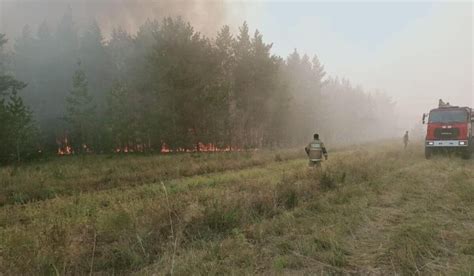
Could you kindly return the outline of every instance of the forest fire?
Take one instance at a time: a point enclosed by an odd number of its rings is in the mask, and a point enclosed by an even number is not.
[[[118,142],[115,147],[104,151],[96,151],[94,146],[92,147],[88,144],[82,144],[76,147],[72,145],[69,134],[66,132],[56,137],[57,149],[57,155],[63,156],[88,153],[86,154],[99,153],[112,153],[117,154],[140,153],[150,153],[157,152],[162,154],[175,153],[192,153],[201,152],[205,153],[220,152],[240,152],[244,150],[240,147],[225,145],[219,146],[214,143],[206,143],[198,142],[193,145],[195,146],[190,145],[187,147],[174,147],[162,141],[159,150],[153,147],[151,141],[143,142],[143,140],[130,141],[126,142]]]
[[[66,134],[64,137],[60,139],[58,138],[56,141],[58,145],[57,154],[61,156],[74,154],[74,151],[69,142]]]
[[[229,146],[223,147],[219,147],[214,144],[210,143],[206,144],[199,142],[195,148],[191,149],[179,148],[174,150],[169,148],[169,146],[165,143],[162,144],[161,151],[159,152],[163,153],[184,152],[189,152],[187,153],[196,152],[226,152],[237,151],[241,151],[241,149],[237,148],[233,148]]]
[[[128,146],[124,146],[126,147],[119,147],[115,149],[115,153],[133,153],[134,151],[134,149]]]
[[[67,134],[62,137],[56,139],[56,143],[58,144],[57,154],[61,156],[71,155],[75,154],[75,151],[71,144],[68,138]],[[83,144],[78,148],[80,148],[80,152],[85,153],[93,153],[93,151],[87,144]]]
[[[239,152],[243,150],[239,148],[234,148],[229,146],[223,147],[219,147],[213,143],[209,143],[205,144],[200,142],[193,148],[180,148],[174,149],[170,148],[168,144],[163,143],[159,152],[163,154],[172,153],[184,153],[207,152]],[[148,145],[138,144],[133,145],[128,145],[122,146],[115,148],[113,152],[117,154],[120,153],[136,153],[153,152],[154,150]],[[69,143],[67,136],[61,139],[57,139],[58,148],[56,153],[61,156],[72,155],[76,153],[74,149]],[[82,152],[89,153],[93,153],[93,150],[86,145],[82,145]]]
[[[154,151],[152,147],[151,148],[151,143],[144,143],[138,142],[134,143],[132,142],[128,142],[130,143],[123,144],[119,146],[117,146],[114,150],[115,153],[132,153],[136,152],[141,153],[148,152],[152,152]]]
[[[70,155],[74,153],[73,149],[69,146],[65,146],[64,148],[58,148],[58,155]]]

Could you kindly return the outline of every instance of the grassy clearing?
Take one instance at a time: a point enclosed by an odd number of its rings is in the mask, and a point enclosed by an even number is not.
[[[164,155],[87,156],[59,158],[47,163],[30,164],[25,166],[0,168],[0,205],[11,204],[22,204],[34,201],[43,200],[65,195],[74,195],[84,192],[93,192],[117,187],[138,186],[152,182],[156,182],[229,170],[237,170],[260,165],[273,161],[276,157],[283,161],[296,158],[297,152],[290,150],[277,152],[264,151],[254,152],[212,153],[192,154]]]
[[[376,145],[344,151],[332,155],[321,171],[309,169],[304,159],[280,159],[270,153],[256,167],[244,166],[239,169],[225,170],[166,179],[154,177],[139,185],[127,183],[110,188],[64,196],[18,205],[3,205],[0,220],[1,270],[9,274],[85,274],[91,272],[113,274],[231,274],[323,273],[338,274],[474,274],[474,163],[454,158],[436,158],[427,162],[419,149],[405,152],[391,146]]]

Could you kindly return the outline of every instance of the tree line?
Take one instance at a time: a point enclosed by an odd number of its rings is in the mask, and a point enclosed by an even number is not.
[[[97,23],[93,22],[81,32],[74,22],[72,12],[68,11],[53,31],[45,21],[35,32],[28,25],[13,43],[13,51],[9,52],[1,47],[0,110],[0,159],[5,162],[50,152],[68,153],[134,151],[159,151],[163,148],[174,150],[199,149],[208,144],[221,149],[236,149],[293,146],[305,143],[316,130],[331,143],[343,142],[348,143],[380,138],[391,130],[390,117],[394,117],[393,102],[382,93],[368,93],[361,88],[352,86],[349,81],[328,76],[319,59],[294,51],[286,59],[271,53],[272,44],[266,43],[258,30],[251,33],[247,24],[243,22],[235,36],[226,25],[212,38],[204,36],[181,18],[166,18],[161,21],[148,21],[133,35],[120,28],[114,29],[109,40],[105,40]],[[6,43],[5,35],[1,35],[1,45]]]

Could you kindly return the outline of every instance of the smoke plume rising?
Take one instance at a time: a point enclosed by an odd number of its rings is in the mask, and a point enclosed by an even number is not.
[[[206,34],[213,34],[221,25],[232,22],[228,6],[232,5],[233,10],[244,5],[240,3],[221,0],[72,0],[0,0],[0,32],[4,32],[11,37],[15,37],[21,32],[21,28],[26,24],[30,25],[33,29],[45,20],[53,26],[70,7],[75,19],[81,25],[93,19],[97,20],[106,36],[116,27],[120,26],[133,33],[148,19],[159,20],[167,16],[180,16],[191,22],[196,29]]]

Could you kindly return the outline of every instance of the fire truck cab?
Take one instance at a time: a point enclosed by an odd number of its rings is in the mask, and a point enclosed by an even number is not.
[[[466,107],[450,106],[448,105],[433,109],[427,114],[423,114],[423,124],[425,124],[427,118],[427,132],[425,142],[425,156],[428,160],[434,152],[458,152],[462,154],[463,158],[469,159],[474,149],[474,113],[473,109]]]

